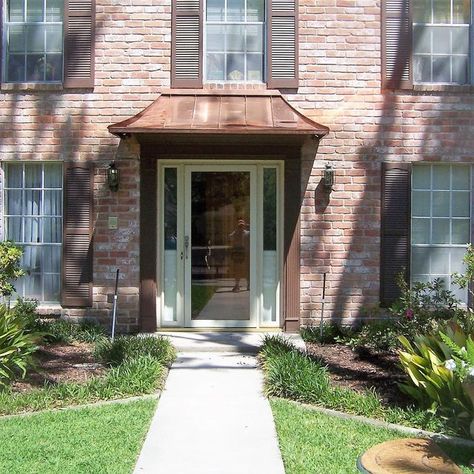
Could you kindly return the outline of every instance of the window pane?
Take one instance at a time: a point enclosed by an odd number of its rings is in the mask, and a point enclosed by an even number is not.
[[[64,0],[47,0],[46,5],[46,22],[61,22],[63,17],[63,8]]]
[[[53,273],[60,273],[61,267],[61,246],[54,246],[48,245],[50,246],[44,246],[42,267],[44,272]]]
[[[225,43],[224,45],[225,38],[224,27],[221,25],[209,25],[207,28],[207,39],[206,37],[207,45],[207,51],[209,52],[218,51],[223,52],[225,49]]]
[[[452,82],[459,84],[466,84],[468,81],[468,57],[467,56],[463,57],[452,57],[452,66],[453,68],[452,73]]]
[[[10,190],[6,192],[6,214],[11,215],[17,215],[21,216],[23,214],[22,209],[22,190]]]
[[[452,217],[470,217],[470,192],[453,192],[452,197]]]
[[[225,54],[206,54],[206,67],[207,71],[206,78],[209,80],[225,80],[225,65],[224,67],[225,59]]]
[[[207,0],[206,15],[208,21],[224,21],[225,9],[225,0]]]
[[[433,54],[451,54],[451,28],[447,27],[438,27],[433,29]]]
[[[22,259],[22,265],[25,270],[32,273],[39,273],[41,270],[41,255],[42,251],[41,246],[37,246],[25,245],[24,247],[24,251]]]
[[[42,294],[41,275],[39,274],[30,274],[25,280],[24,284],[25,290],[25,294],[30,298],[34,299],[43,300]]]
[[[412,244],[426,244],[430,243],[430,219],[418,219],[414,218],[412,221]]]
[[[25,81],[25,58],[22,54],[21,56],[17,55],[9,55],[7,58],[7,76],[6,80],[9,82],[21,82]]]
[[[41,215],[42,212],[41,207],[41,191],[37,191],[25,190],[24,193],[24,203],[23,212],[25,215],[29,215],[34,216]]]
[[[45,80],[48,81],[58,81],[58,82],[62,80],[62,71],[63,61],[62,54],[47,54],[46,57],[46,63]]]
[[[43,237],[42,242],[47,243],[62,243],[62,218],[43,218]]]
[[[60,280],[59,275],[43,275],[44,291],[44,301],[48,301],[53,302],[59,300],[60,292]]]
[[[44,208],[43,213],[44,215],[61,216],[62,214],[62,192],[58,190],[52,191],[44,190]]]
[[[62,53],[62,26],[58,25],[45,26],[46,32],[46,43],[45,52],[57,52]]]
[[[247,21],[252,22],[264,22],[264,0],[247,0]]]
[[[247,51],[252,52],[263,52],[263,27],[260,25],[251,25],[246,27],[247,43]]]
[[[460,166],[454,165],[452,168],[452,188],[456,190],[470,190],[470,168],[466,166]]]
[[[27,43],[26,48],[28,53],[40,53],[44,52],[45,48],[45,40],[44,42],[45,34],[45,26],[41,25],[31,25],[26,27],[27,29]]]
[[[450,166],[436,165],[433,168],[433,189],[442,190],[450,190]]]
[[[12,164],[8,163],[6,168],[7,182],[7,187],[12,188],[21,188],[23,184],[23,164]]]
[[[431,56],[414,56],[413,61],[414,73],[414,81],[420,83],[431,82]]]
[[[470,23],[470,0],[453,0],[453,23],[457,23],[468,24]]]
[[[446,275],[450,273],[449,265],[450,261],[449,254],[450,253],[449,248],[430,248],[430,255],[431,264],[430,273],[433,274],[444,274]]]
[[[465,248],[452,248],[451,251],[451,261],[450,272],[453,273],[455,272],[462,273],[466,270],[465,265],[463,262],[463,260],[466,250]]]
[[[459,220],[453,220],[452,225],[452,244],[462,244],[462,245],[470,243],[470,220],[466,219],[461,219]]]
[[[8,12],[9,12],[9,16],[8,20],[11,22],[23,22],[24,20],[24,0],[10,0],[8,3],[9,7]]]
[[[450,0],[433,0],[433,23],[450,23],[451,15],[451,9]]]
[[[62,188],[62,168],[61,164],[57,163],[48,163],[44,165],[44,188]]]
[[[414,165],[413,168],[413,189],[422,189],[429,190],[431,187],[431,166],[418,166]]]
[[[25,188],[40,188],[42,184],[42,169],[40,164],[25,164]]]
[[[34,54],[36,55],[27,55],[27,61],[26,80],[33,82],[44,81],[44,55]]]
[[[432,219],[432,244],[450,244],[450,219]]]
[[[239,26],[233,25],[228,27],[227,26],[226,37],[226,47],[227,51],[232,51],[241,52],[245,51],[245,45],[244,26]]]
[[[431,213],[431,193],[428,191],[414,191],[412,197],[412,215],[418,217],[429,217]]]
[[[40,22],[44,21],[43,16],[43,0],[28,0],[27,5],[27,21],[30,22]]]
[[[21,243],[23,241],[22,234],[22,227],[23,223],[21,217],[10,217],[6,219],[7,227],[7,239],[12,241]]]
[[[41,243],[40,224],[40,218],[24,218],[23,223],[24,221],[24,243]]]
[[[435,191],[433,194],[433,216],[438,217],[450,217],[450,195],[449,191],[444,192]]]
[[[263,54],[247,54],[247,80],[252,81],[263,81]]]
[[[452,53],[457,54],[469,54],[469,27],[451,27],[452,35]]]
[[[451,73],[450,69],[451,65],[449,56],[441,56],[439,57],[433,57],[433,76],[432,81],[434,82],[447,83],[451,82]]]
[[[227,79],[233,81],[241,81],[245,79],[244,72],[245,56],[242,54],[227,54]]]
[[[412,267],[416,272],[418,274],[430,274],[430,248],[422,247],[413,247],[412,252]]]
[[[245,0],[227,0],[227,21],[245,21]]]
[[[8,53],[23,53],[25,50],[25,26],[20,26],[14,25],[16,26],[8,26]]]
[[[424,26],[415,26],[414,28],[413,45],[414,53],[417,54],[423,53],[426,54],[431,54],[431,37],[432,29],[428,27]]]

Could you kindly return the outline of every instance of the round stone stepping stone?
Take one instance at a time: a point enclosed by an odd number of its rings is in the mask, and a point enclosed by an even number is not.
[[[400,439],[389,441],[373,446],[360,456],[357,462],[359,471],[366,474],[420,474],[425,473],[462,474],[461,470],[433,441],[424,439],[415,439]]]

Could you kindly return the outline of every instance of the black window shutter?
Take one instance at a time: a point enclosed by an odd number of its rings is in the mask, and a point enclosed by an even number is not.
[[[404,271],[406,278],[409,278],[410,262],[410,250],[411,246],[410,237],[411,195],[411,165],[407,163],[383,163],[382,168],[381,248],[380,291],[380,298],[382,306],[390,306],[401,294],[396,282],[397,275]]]
[[[64,210],[63,243],[62,295],[62,305],[66,307],[92,307],[92,283],[93,279],[92,262],[92,252],[93,248],[92,237],[93,191],[93,167],[88,163],[65,163],[64,170]]]
[[[64,11],[64,79],[63,84],[65,88],[94,88],[95,38],[95,0],[65,0]]]
[[[412,69],[412,25],[410,0],[382,0],[382,88],[387,89],[409,89],[413,88]]]
[[[203,21],[204,11],[203,0],[174,0],[172,10],[172,59],[171,86],[174,88],[202,88],[203,64]]]
[[[269,88],[298,88],[298,0],[267,0],[267,84]]]

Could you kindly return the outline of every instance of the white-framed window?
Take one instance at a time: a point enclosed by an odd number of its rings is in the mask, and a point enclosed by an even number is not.
[[[265,0],[207,0],[205,10],[205,57],[204,78],[208,81],[245,82],[264,82],[265,16]]]
[[[471,4],[470,0],[413,0],[413,83],[467,84],[470,82],[470,56]]]
[[[64,0],[4,0],[3,39],[3,45],[4,82],[61,82],[63,78],[63,18]]]
[[[411,280],[424,282],[439,278],[443,280],[446,288],[451,289],[461,301],[467,302],[467,290],[461,290],[451,282],[451,273],[464,271],[462,260],[466,250],[467,244],[471,242],[472,235],[471,218],[472,212],[471,207],[473,187],[472,169],[471,165],[419,164],[412,167],[412,181],[411,258]]]
[[[22,261],[22,268],[28,273],[15,283],[17,294],[22,297],[36,299],[41,302],[55,303],[60,301],[63,212],[63,177],[62,164],[56,162],[34,163],[10,163],[4,163],[4,220],[5,228],[4,237],[21,245],[24,250]]]

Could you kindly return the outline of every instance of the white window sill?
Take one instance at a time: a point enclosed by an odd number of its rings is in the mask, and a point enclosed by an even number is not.
[[[465,85],[455,84],[414,84],[413,89],[414,91],[425,92],[452,92],[465,93],[474,92],[474,86],[469,84]]]
[[[2,91],[6,92],[29,91],[63,91],[63,83],[2,83],[0,89]]]

